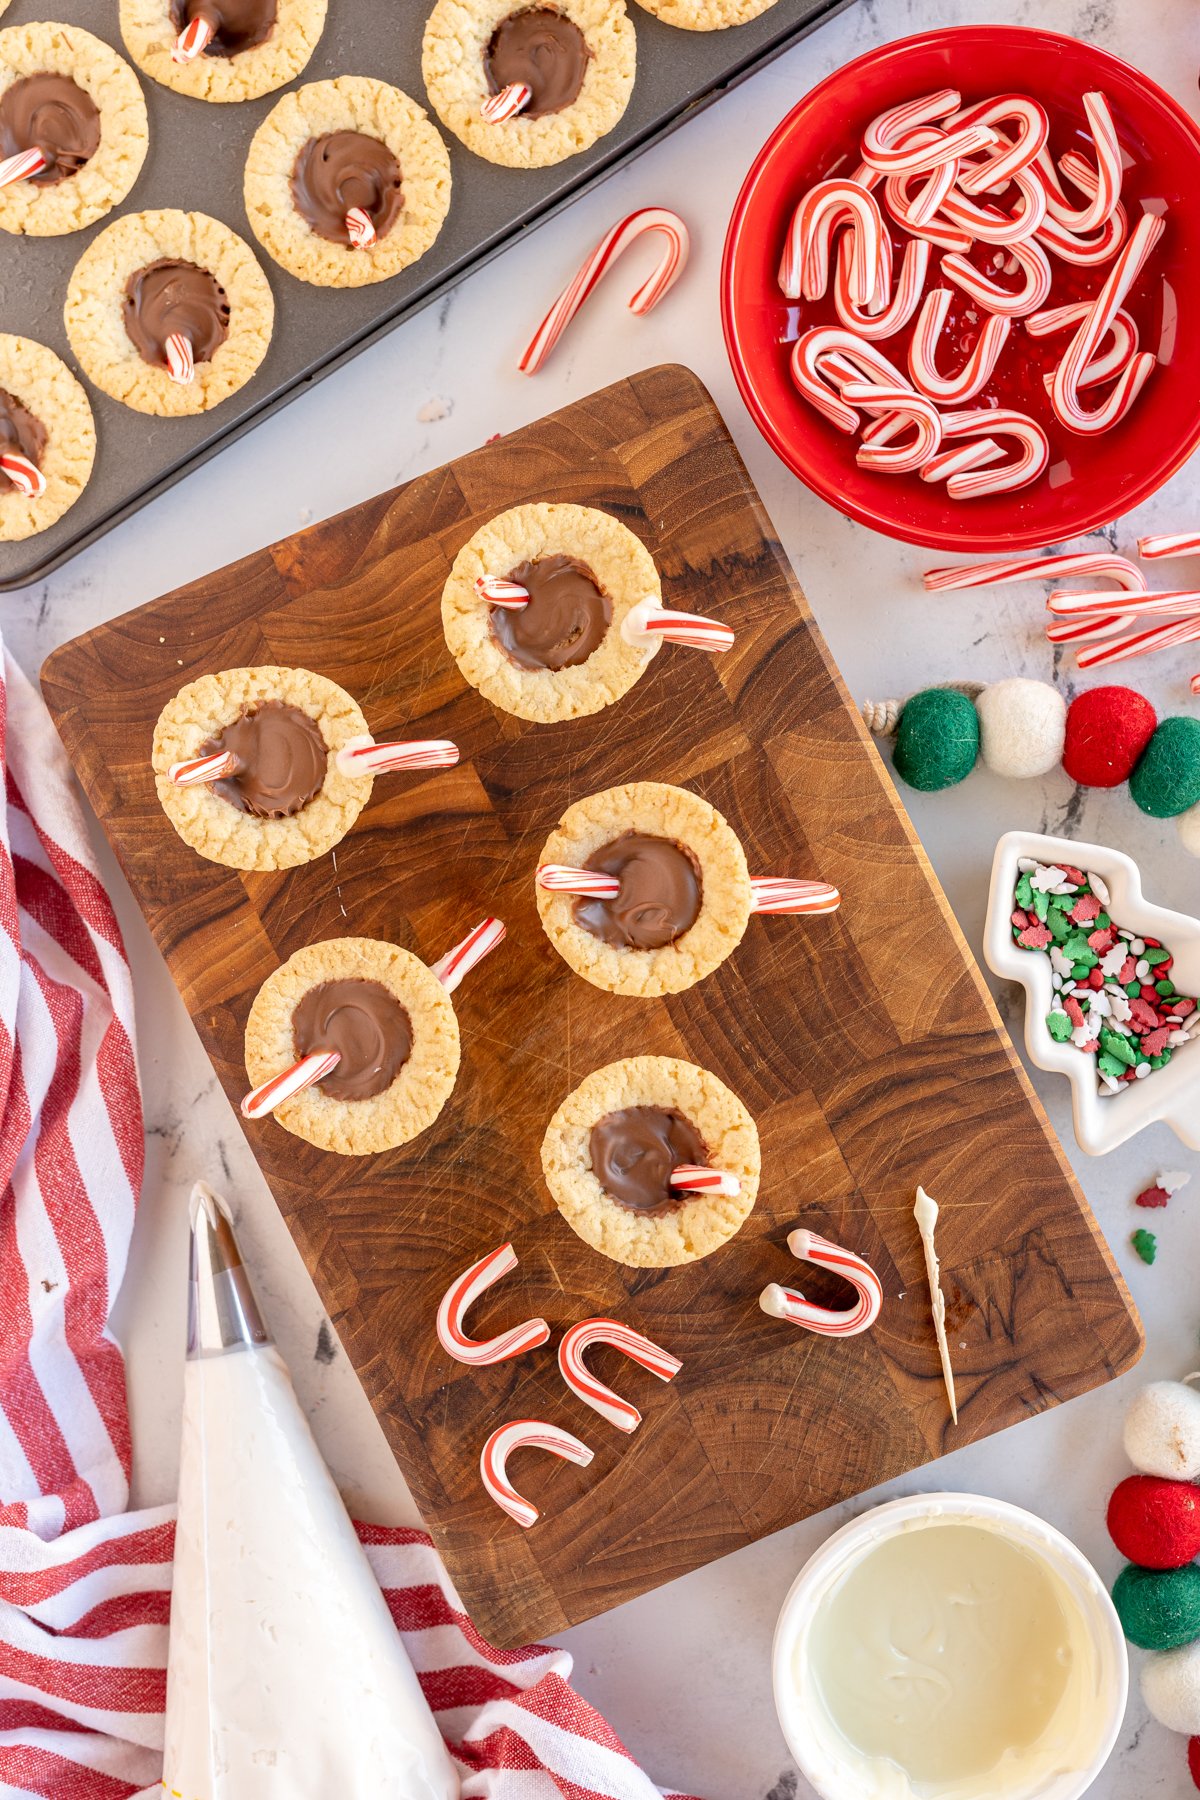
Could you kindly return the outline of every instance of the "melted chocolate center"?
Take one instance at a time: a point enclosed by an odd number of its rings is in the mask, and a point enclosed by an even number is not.
[[[324,982],[305,993],[293,1012],[292,1025],[296,1055],[301,1058],[318,1051],[336,1050],[341,1060],[335,1070],[317,1085],[322,1093],[336,1100],[365,1100],[382,1093],[390,1086],[411,1054],[413,1039],[410,1016],[392,992],[380,982],[356,977]]]
[[[214,34],[203,54],[227,58],[262,45],[271,35],[277,18],[277,0],[171,0],[170,10],[171,20],[177,34],[196,19],[201,19],[214,27]]]
[[[580,897],[574,904],[575,923],[610,946],[644,950],[658,949],[674,942],[693,926],[701,910],[701,883],[698,865],[688,850],[674,841],[630,831],[594,852],[586,861],[585,868],[618,877],[622,886],[614,899]]]
[[[612,618],[611,602],[586,564],[568,555],[553,554],[531,562],[520,562],[506,577],[529,590],[529,604],[519,609],[491,607],[489,621],[492,635],[514,664],[531,671],[559,670],[584,663],[602,643]]]
[[[294,206],[315,233],[326,239],[348,247],[350,240],[346,225],[346,213],[355,206],[369,214],[379,239],[385,237],[401,216],[403,205],[400,167],[390,148],[375,137],[355,131],[339,131],[306,141],[297,155],[290,182]]]
[[[47,168],[27,179],[40,186],[55,185],[76,174],[98,150],[101,136],[101,115],[90,95],[69,77],[44,71],[14,82],[0,97],[0,159],[37,147],[47,159]]]
[[[591,1166],[599,1182],[612,1199],[629,1210],[648,1215],[663,1214],[694,1196],[670,1186],[671,1171],[679,1165],[707,1166],[708,1150],[693,1124],[679,1112],[647,1105],[628,1108],[605,1115],[591,1129],[589,1144]]]
[[[526,83],[532,90],[532,99],[520,116],[533,119],[563,110],[578,98],[591,54],[584,35],[575,23],[552,6],[535,6],[508,14],[495,29],[482,55],[488,92],[495,95],[508,85]]]
[[[311,802],[321,790],[328,770],[328,750],[317,723],[304,711],[278,700],[265,700],[252,707],[201,746],[197,754],[204,757],[222,751],[233,752],[240,765],[233,775],[211,782],[212,791],[242,811],[261,818],[290,818]]]
[[[162,259],[133,272],[126,283],[123,307],[125,331],[144,362],[156,367],[166,363],[165,348],[168,337],[177,332],[190,340],[194,363],[208,362],[228,336],[230,305],[224,290],[210,272],[186,260]]]
[[[18,451],[39,468],[48,438],[47,429],[39,419],[6,390],[0,389],[0,451]],[[12,490],[15,484],[0,469],[0,493]]]

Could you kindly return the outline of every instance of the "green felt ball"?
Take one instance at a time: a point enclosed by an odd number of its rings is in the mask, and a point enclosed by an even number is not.
[[[1175,716],[1161,720],[1130,777],[1130,792],[1136,804],[1151,817],[1166,818],[1181,814],[1200,801],[1200,720],[1191,717]]]
[[[1171,1650],[1200,1639],[1200,1565],[1189,1563],[1179,1568],[1162,1570],[1146,1569],[1129,1564],[1118,1577],[1113,1589],[1113,1600],[1127,1639],[1136,1646],[1149,1650]]]
[[[912,696],[903,706],[895,738],[894,759],[895,772],[910,786],[921,791],[934,791],[954,786],[969,776],[978,758],[980,743],[979,721],[974,704],[967,696],[951,689],[926,689]]]

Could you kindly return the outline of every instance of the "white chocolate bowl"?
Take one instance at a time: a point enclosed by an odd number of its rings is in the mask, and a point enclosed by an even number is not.
[[[1189,1148],[1200,1149],[1200,1036],[1181,1047],[1166,1067],[1110,1096],[1100,1094],[1093,1059],[1069,1042],[1055,1042],[1045,1023],[1053,998],[1050,958],[1015,946],[1010,933],[1013,898],[1020,859],[1031,858],[1043,864],[1066,863],[1102,878],[1111,895],[1107,910],[1116,924],[1160,940],[1176,958],[1172,974],[1179,992],[1200,997],[1200,920],[1153,904],[1143,896],[1139,868],[1125,853],[1103,846],[1018,830],[1001,836],[994,857],[983,945],[985,959],[992,972],[1026,988],[1025,1041],[1030,1058],[1039,1069],[1065,1075],[1072,1084],[1073,1126],[1079,1147],[1090,1155],[1104,1155],[1154,1122],[1166,1122]]]
[[[1128,1660],[1124,1636],[1107,1590],[1081,1552],[1053,1527],[1023,1509],[986,1496],[937,1492],[896,1500],[870,1511],[836,1532],[805,1564],[786,1597],[777,1623],[772,1654],[773,1690],[779,1720],[795,1763],[822,1800],[1080,1800],[1106,1763],[1122,1725],[1128,1690]],[[1055,1594],[1070,1627],[1073,1654],[1066,1689],[1040,1740],[1023,1753],[1008,1754],[993,1770],[945,1785],[914,1784],[893,1761],[865,1756],[842,1736],[827,1707],[809,1656],[819,1630],[823,1603],[875,1549],[902,1536],[954,1524],[991,1531],[1032,1558],[1053,1582]]]

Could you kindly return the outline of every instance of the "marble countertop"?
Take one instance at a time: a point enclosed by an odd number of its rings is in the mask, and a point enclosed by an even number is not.
[[[1200,16],[1189,0],[861,1],[553,222],[243,439],[48,580],[0,599],[0,630],[31,674],[53,647],[86,628],[644,366],[677,359],[697,370],[720,404],[853,694],[880,698],[942,680],[1026,674],[1073,685],[1040,634],[1040,589],[928,598],[918,576],[934,557],[867,532],[831,511],[794,481],[761,440],[738,399],[721,344],[716,290],[723,229],[741,179],[767,132],[809,86],[871,45],[939,23],[1030,22],[1089,38],[1134,61],[1196,112]],[[768,1656],[777,1607],[803,1559],[842,1519],[894,1494],[943,1487],[991,1493],[1033,1508],[1071,1536],[1110,1580],[1119,1564],[1102,1525],[1107,1494],[1124,1472],[1119,1426],[1130,1387],[1148,1376],[1181,1375],[1200,1361],[1200,1313],[1190,1256],[1200,1244],[1200,1180],[1156,1220],[1165,1254],[1149,1269],[1129,1249],[1133,1195],[1161,1168],[1199,1165],[1162,1126],[1096,1163],[1074,1149],[1065,1082],[1032,1074],[1142,1311],[1149,1341],[1141,1372],[830,1513],[802,1523],[565,1635],[581,1686],[657,1779],[713,1800],[807,1800],[773,1716]],[[141,1211],[114,1325],[126,1350],[134,1419],[135,1503],[158,1503],[174,1495],[182,1372],[186,1193],[200,1175],[231,1196],[256,1282],[326,1456],[354,1514],[387,1523],[414,1519],[413,1505],[149,935],[107,850],[101,850],[135,969],[149,1156]],[[944,795],[904,797],[970,943],[980,945],[991,854],[998,833],[1018,825],[1118,843],[1140,861],[1149,893],[1169,906],[1196,910],[1200,866],[1181,851],[1173,825],[1140,815],[1124,791],[1077,793],[1060,771],[1038,783],[1004,783],[984,772]],[[623,306],[643,249],[591,300],[535,380],[517,375],[515,361],[540,312],[610,222],[643,203],[674,206],[694,229],[693,261],[676,290],[648,319],[632,319]],[[1092,1792],[1099,1800],[1189,1792],[1182,1742],[1148,1722],[1135,1689],[1118,1750]],[[1200,472],[1195,465],[1105,539],[1127,549],[1139,531],[1193,528],[1200,522]],[[1194,661],[1179,653],[1136,665],[1133,681],[1168,711],[1184,705]],[[1019,1033],[1019,997],[1009,988],[998,995]]]

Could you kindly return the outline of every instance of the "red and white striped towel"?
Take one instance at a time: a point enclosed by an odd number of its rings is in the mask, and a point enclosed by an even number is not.
[[[131,980],[115,916],[97,874],[61,747],[41,702],[0,645],[0,1201],[0,1796],[52,1800],[159,1800],[174,1509],[127,1513],[130,1450],[122,1360],[105,1322],[124,1271],[142,1169],[142,1119],[135,1064]],[[543,1645],[503,1653],[484,1642],[469,1621],[427,1536],[417,1531],[363,1526],[358,1529],[430,1704],[463,1772],[463,1800],[659,1800],[660,1791],[636,1765],[602,1717],[569,1686],[571,1658]]]

